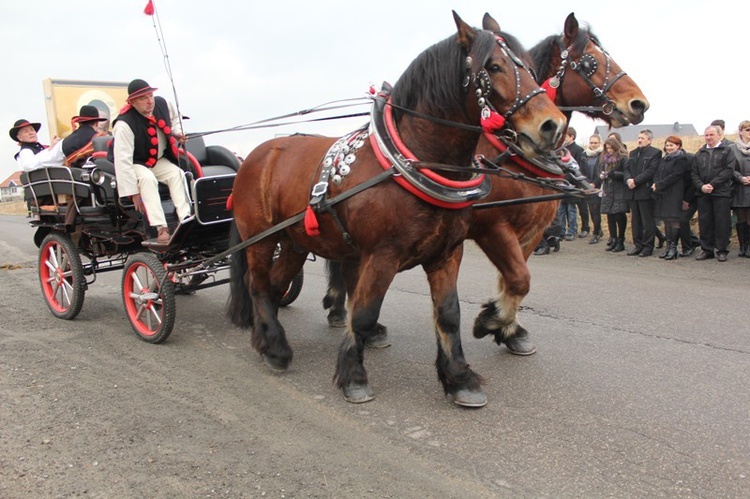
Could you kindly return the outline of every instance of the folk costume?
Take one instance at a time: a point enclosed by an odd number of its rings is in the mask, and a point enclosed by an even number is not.
[[[173,133],[182,133],[177,113],[172,104],[160,97],[155,97],[155,105],[152,116],[144,116],[130,104],[135,99],[152,93],[157,89],[149,86],[144,80],[135,79],[128,86],[128,103],[114,121],[114,139],[113,154],[119,194],[122,198],[140,194],[150,226],[165,228],[167,225],[158,190],[159,181],[167,185],[179,219],[182,220],[191,214],[183,183],[183,172],[177,165],[177,143]]]
[[[27,172],[41,168],[53,166],[61,166],[65,159],[62,149],[61,141],[51,148],[38,142],[33,143],[25,142],[20,142],[18,138],[18,131],[27,126],[32,126],[38,132],[41,127],[41,123],[32,123],[24,119],[20,119],[15,122],[13,127],[9,130],[9,134],[12,140],[19,143],[21,148],[19,152],[13,155],[20,169]]]
[[[96,107],[89,105],[85,105],[80,108],[79,115],[72,118],[71,122],[79,125],[71,134],[62,141],[62,153],[65,155],[64,164],[70,167],[81,167],[94,151],[92,141],[94,137],[107,135],[90,126],[93,123],[107,120],[107,118],[100,117]]]

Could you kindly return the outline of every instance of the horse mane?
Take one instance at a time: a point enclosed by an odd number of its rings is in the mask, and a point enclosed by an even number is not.
[[[552,51],[558,46],[560,35],[551,35],[546,38],[530,49],[529,54],[538,79],[537,83],[541,83],[546,79],[547,75],[554,74],[558,68],[551,68],[550,65]],[[599,40],[591,31],[589,27],[581,27],[572,45],[575,52],[581,54],[584,50],[589,40],[601,46]]]
[[[393,103],[398,107],[394,108],[394,119],[399,122],[403,113],[399,107],[414,110],[419,106],[421,112],[440,118],[450,118],[449,113],[464,109],[465,95],[461,85],[466,74],[465,59],[468,55],[458,41],[458,34],[454,35],[424,50],[408,67],[393,87],[392,94]],[[476,60],[484,62],[494,50],[495,38],[489,31],[479,30],[471,49],[471,55]]]

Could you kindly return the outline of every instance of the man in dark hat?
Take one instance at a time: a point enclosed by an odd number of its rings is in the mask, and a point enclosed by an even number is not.
[[[93,154],[93,145],[92,141],[94,137],[107,135],[98,131],[98,126],[99,122],[108,120],[106,117],[100,117],[96,107],[89,105],[85,105],[80,108],[79,115],[72,118],[71,123],[79,125],[71,134],[62,141],[62,151],[65,156],[65,165],[72,167],[79,167]]]
[[[14,157],[21,170],[26,171],[31,171],[40,168],[50,166],[61,166],[64,161],[64,155],[62,152],[62,144],[59,143],[60,139],[57,137],[52,138],[52,146],[48,146],[41,144],[38,140],[37,133],[41,127],[41,123],[33,123],[23,119],[18,119],[9,131],[10,138],[21,146],[20,150]]]
[[[118,192],[121,197],[131,197],[136,209],[146,215],[150,225],[158,229],[157,243],[167,244],[171,238],[158,191],[159,181],[167,185],[179,219],[183,220],[191,214],[183,182],[183,172],[178,166],[177,140],[184,140],[177,112],[164,98],[154,96],[155,89],[142,79],[134,79],[128,86],[127,104],[114,121],[114,161],[118,184]]]

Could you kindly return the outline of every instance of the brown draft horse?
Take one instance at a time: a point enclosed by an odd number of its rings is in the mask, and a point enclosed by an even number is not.
[[[459,405],[478,407],[486,404],[481,377],[469,368],[461,348],[459,302],[456,289],[457,274],[471,215],[470,208],[452,209],[436,206],[410,193],[397,183],[388,179],[331,206],[331,213],[319,212],[319,235],[311,237],[299,221],[252,244],[232,259],[228,315],[235,325],[252,328],[252,344],[272,370],[286,370],[293,354],[277,316],[279,301],[290,281],[303,265],[308,252],[353,263],[358,268],[350,297],[350,321],[338,355],[334,381],[349,402],[360,403],[373,399],[364,365],[364,343],[379,331],[377,321],[385,293],[397,272],[421,265],[426,272],[431,290],[438,351],[436,368],[445,392]],[[553,151],[562,136],[566,120],[511,50],[491,32],[473,29],[454,14],[458,33],[430,47],[415,59],[391,90],[393,121],[402,142],[420,161],[443,165],[469,165],[481,133],[477,126],[484,111],[492,106],[523,139],[520,146],[531,155]],[[312,136],[294,136],[269,140],[252,151],[242,165],[235,180],[233,194],[234,226],[230,242],[245,240],[307,211],[312,189],[325,165],[324,159],[338,139]],[[358,148],[347,176],[326,186],[332,199],[390,169],[377,160],[378,147],[371,137]],[[467,178],[466,173],[447,171],[448,183],[459,183]],[[271,261],[278,241],[283,245],[277,262]]]
[[[563,34],[549,36],[528,52],[537,74],[537,80],[542,86],[555,88],[555,104],[565,108],[577,107],[593,118],[600,118],[615,128],[642,122],[649,103],[635,82],[622,71],[620,67],[602,47],[597,37],[587,29],[582,29],[572,12],[565,20]],[[520,355],[530,355],[536,351],[527,331],[518,321],[517,314],[521,302],[530,290],[531,275],[526,262],[542,236],[542,232],[556,216],[558,201],[548,201],[479,210],[475,209],[472,215],[468,237],[476,242],[499,270],[499,296],[484,305],[474,324],[474,336],[479,338],[492,334],[499,345],[505,343],[510,352]],[[340,326],[346,315],[344,285],[340,268],[333,262],[329,262],[329,288],[323,302],[325,308],[330,309],[328,319],[331,326]],[[539,196],[549,192],[538,186],[503,177],[491,176],[491,194],[483,201],[488,202]],[[476,152],[490,158],[496,157],[499,151],[483,136]],[[380,325],[380,334],[370,342],[372,347],[388,346],[385,328]],[[500,30],[498,23],[486,13],[482,28],[496,32]],[[529,175],[527,171],[512,161],[506,161],[503,167]]]

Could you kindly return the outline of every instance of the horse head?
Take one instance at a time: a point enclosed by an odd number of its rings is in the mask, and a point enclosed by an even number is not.
[[[484,130],[512,136],[525,153],[532,157],[552,151],[561,139],[566,121],[564,116],[534,80],[526,63],[514,53],[515,38],[496,35],[488,31],[475,29],[468,25],[454,12],[457,34],[427,49],[414,60],[393,87],[394,118],[397,124],[404,119],[415,123],[404,135],[418,131],[422,138],[414,151],[420,158],[438,155],[444,160],[458,161],[459,154],[450,152],[461,149],[464,159],[472,155],[478,139],[476,125],[481,124]],[[445,121],[454,122],[453,130],[447,127]]]
[[[504,134],[516,142],[529,158],[548,153],[559,145],[566,122],[565,117],[556,108],[535,80],[526,52],[512,35],[502,32],[496,24],[496,30],[476,30],[465,23],[457,14],[453,12],[458,32],[458,41],[467,54],[465,61],[466,71],[462,85],[469,91],[469,100],[472,100],[470,85],[474,86],[473,92],[485,131]],[[486,50],[488,38],[490,51]]]
[[[572,12],[565,20],[563,34],[550,36],[530,50],[543,87],[550,88],[555,97],[555,101],[559,106],[572,108],[581,107],[581,111],[593,118],[600,118],[613,127],[617,128],[642,122],[649,103],[636,83],[623,71],[619,65],[603,47],[596,36],[587,28],[581,28],[575,16]]]

